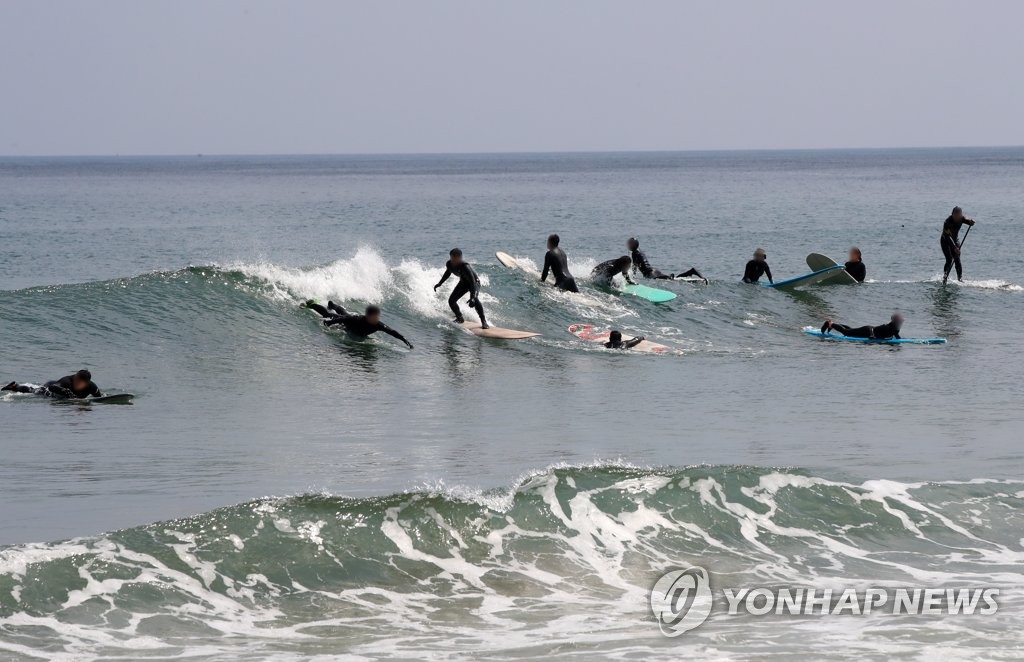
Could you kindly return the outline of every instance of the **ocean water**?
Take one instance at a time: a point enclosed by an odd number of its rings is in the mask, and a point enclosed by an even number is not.
[[[0,404],[0,659],[112,658],[194,659],[425,658],[729,658],[774,655],[1020,659],[1024,547],[1020,333],[1024,300],[1019,215],[1024,206],[1024,148],[936,150],[336,157],[0,158],[0,379],[39,383],[87,366],[102,389],[137,394],[131,407],[69,404],[4,393]],[[719,603],[707,623],[679,638],[662,637],[648,601],[655,580],[670,569],[692,565],[706,567],[717,587],[992,587],[1001,591],[997,615],[784,617],[729,616]],[[478,339],[450,325],[446,291],[432,291],[451,247],[460,246],[481,276],[490,321],[543,334],[517,343]],[[621,255],[634,234],[654,265],[668,272],[698,266],[711,284],[662,283],[679,297],[663,306],[591,287],[585,277],[597,262]],[[868,283],[783,292],[737,282],[754,247],[764,247],[777,280],[804,273],[809,251],[841,258],[852,244],[864,249]],[[412,352],[385,336],[358,342],[325,328],[297,303],[308,298],[384,307],[385,320],[416,344]],[[882,323],[896,309],[906,316],[905,336],[949,338],[947,345],[894,347],[822,342],[799,333],[827,317],[857,325]],[[498,249],[539,265],[548,233],[559,232],[583,293],[558,293],[496,263]],[[979,221],[964,245],[965,282],[941,285],[940,224],[956,203]],[[669,357],[606,351],[566,333],[573,322],[620,328],[682,350]]]

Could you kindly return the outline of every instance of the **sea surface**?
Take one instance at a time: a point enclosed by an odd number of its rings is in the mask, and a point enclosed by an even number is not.
[[[1024,606],[1024,367],[1023,148],[978,149],[661,153],[371,156],[0,158],[0,381],[42,383],[86,366],[104,391],[135,393],[133,406],[70,404],[6,393],[0,399],[0,659],[140,659],[237,660],[335,658],[643,659],[787,657],[1021,659]],[[1001,592],[995,615],[785,617],[730,616],[717,604],[708,622],[678,638],[663,637],[649,605],[650,589],[663,572],[694,565],[706,568],[718,587],[995,587]],[[446,286],[433,292],[450,248],[460,246],[483,280],[482,300],[494,324],[543,334],[514,343],[480,339],[450,324]],[[711,283],[652,282],[679,295],[661,306],[588,283],[593,265],[624,253],[628,237],[637,236],[653,265],[667,272],[699,267]],[[863,249],[869,282],[785,292],[738,282],[754,248],[764,247],[776,280],[803,274],[810,251],[842,259],[853,244]],[[371,302],[416,346],[412,352],[383,334],[359,341],[329,330],[298,303],[311,297],[359,310]],[[905,314],[904,337],[947,337],[947,345],[897,347],[821,341],[800,332],[829,318],[855,325],[883,323],[895,310]],[[558,232],[583,293],[562,294],[496,262],[499,249],[539,266],[550,232]],[[940,225],[955,204],[979,221],[964,243],[965,281],[941,285]],[[567,333],[573,322],[620,329],[682,350],[668,357],[609,351]]]

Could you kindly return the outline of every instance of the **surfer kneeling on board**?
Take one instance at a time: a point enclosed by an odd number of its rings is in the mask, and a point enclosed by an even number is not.
[[[28,394],[34,394],[63,399],[83,399],[89,397],[101,397],[102,393],[92,381],[92,376],[90,370],[82,369],[73,374],[48,382],[41,387],[21,385],[15,382],[9,383],[0,390]]]
[[[349,312],[343,307],[330,300],[326,308],[311,299],[300,306],[315,311],[325,318],[324,326],[342,325],[346,332],[354,336],[367,337],[379,331],[391,336],[404,343],[411,351],[414,347],[404,336],[381,321],[381,309],[375,305],[368,305],[363,315],[357,315]]]
[[[962,208],[956,205],[952,211],[950,216],[944,221],[942,233],[940,239],[940,244],[945,258],[943,283],[945,284],[952,268],[955,266],[958,281],[962,281],[962,267],[960,259],[961,249],[959,238],[959,232],[964,224],[974,227],[975,221],[964,216]]]
[[[541,282],[546,282],[550,270],[554,278],[554,286],[560,290],[578,293],[579,289],[568,267],[567,257],[563,250],[559,248],[560,238],[558,234],[550,234],[547,240],[547,252],[545,256],[543,271],[540,278]]]
[[[747,283],[757,283],[762,275],[766,275],[770,283],[774,283],[770,268],[766,261],[766,252],[761,248],[757,248],[754,253],[753,259],[746,264],[743,277],[742,282]]]
[[[469,293],[468,305],[476,310],[480,318],[481,328],[486,329],[491,328],[486,320],[484,311],[479,299],[480,281],[478,276],[469,263],[465,262],[462,251],[458,248],[453,248],[450,252],[450,258],[446,263],[446,269],[440,280],[434,287],[434,292],[445,283],[452,274],[458,276],[459,282],[454,289],[448,299],[449,306],[456,316],[454,322],[461,324],[465,322],[458,304],[458,299]]]
[[[905,318],[898,313],[894,313],[887,324],[876,326],[865,326],[854,328],[844,325],[834,323],[827,319],[821,328],[822,335],[833,331],[848,337],[872,339],[878,340],[899,339],[899,334]]]
[[[607,286],[611,286],[613,277],[621,274],[629,284],[637,284],[631,278],[629,273],[633,262],[629,256],[622,256],[616,259],[606,261],[599,264],[593,269],[591,276],[593,282],[598,285]]]
[[[616,330],[612,330],[610,333],[608,342],[604,343],[604,347],[611,349],[619,349],[623,350],[632,348],[639,344],[646,339],[642,336],[636,337],[628,341],[624,342],[620,331]]]
[[[639,271],[644,277],[652,279],[673,280],[677,278],[690,277],[695,276],[704,280],[706,285],[709,280],[701,274],[696,268],[692,268],[688,271],[677,274],[666,274],[652,267],[643,252],[639,250],[639,241],[634,237],[627,240],[627,247],[630,252],[634,272]]]
[[[866,267],[863,262],[861,250],[857,247],[852,247],[849,252],[849,259],[844,265],[845,270],[857,281],[863,283],[866,277]]]

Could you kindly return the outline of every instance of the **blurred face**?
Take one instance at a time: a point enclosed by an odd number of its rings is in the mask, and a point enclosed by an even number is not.
[[[766,256],[764,254],[757,252],[755,252],[754,257],[755,260],[761,261],[765,260]]]
[[[900,315],[896,315],[893,319],[893,322],[897,328],[901,328],[904,322],[904,318]]]
[[[849,261],[860,261],[861,257],[860,252],[855,250],[851,249],[849,253]]]
[[[957,210],[952,213],[953,218],[956,220],[961,220],[964,216],[961,210]]]
[[[376,324],[380,322],[381,315],[378,311],[378,313],[373,313],[366,316],[367,321],[372,324]]]
[[[78,391],[85,391],[88,387],[88,382],[82,378],[76,375],[72,380],[72,384],[73,390]]]
[[[627,243],[627,247],[630,251],[635,250],[637,249],[639,245],[638,242],[632,240],[628,240]]]
[[[450,260],[453,266],[459,266],[464,263],[464,258],[461,256],[451,256]]]

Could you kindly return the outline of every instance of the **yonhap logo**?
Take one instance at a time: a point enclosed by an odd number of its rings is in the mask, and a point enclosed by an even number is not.
[[[712,606],[712,596],[708,572],[703,568],[694,566],[669,572],[661,577],[654,586],[651,593],[651,608],[657,620],[662,633],[666,636],[673,637],[678,636],[701,625],[709,616]]]

